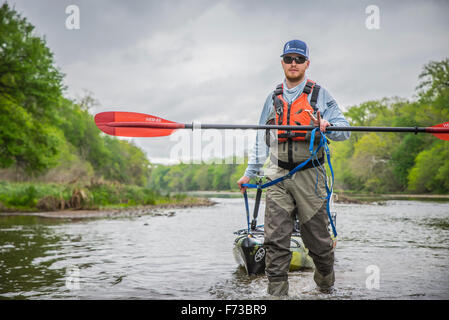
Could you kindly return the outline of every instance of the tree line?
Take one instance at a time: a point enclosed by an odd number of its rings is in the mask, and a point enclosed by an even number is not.
[[[430,134],[372,133],[353,133],[348,141],[332,145],[335,166],[336,177],[341,188],[345,189],[374,192],[392,192],[445,193],[449,192],[449,142],[437,138]],[[416,99],[412,101],[395,97],[366,102],[348,109],[346,115],[350,120],[352,125],[369,126],[411,126],[428,127],[449,121],[449,58],[441,61],[432,61],[425,65],[419,77],[419,83],[416,89]]]
[[[218,164],[185,164],[183,163],[176,165],[167,166],[158,164],[156,165],[151,165],[151,171],[149,181],[149,186],[157,190],[168,192],[178,192],[198,190],[214,190],[218,191],[229,190],[233,190],[237,187],[236,182],[244,173],[247,166],[247,157],[243,163],[237,165],[235,160],[232,164]]]

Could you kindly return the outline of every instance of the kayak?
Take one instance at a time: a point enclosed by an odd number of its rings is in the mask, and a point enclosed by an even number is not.
[[[262,193],[262,188],[258,187],[256,195],[253,217],[251,224],[249,220],[249,212],[248,199],[246,191],[244,193],[245,204],[248,228],[234,232],[237,236],[234,241],[233,252],[234,258],[238,264],[244,267],[248,275],[264,274],[265,270],[265,263],[266,249],[264,246],[264,232],[263,225],[257,225],[257,219]],[[314,269],[314,262],[308,253],[309,251],[305,246],[301,237],[299,219],[295,217],[290,243],[290,250],[292,254],[289,269],[289,271],[295,271],[303,269]],[[335,229],[336,221],[336,212],[332,212],[329,208],[333,208],[333,200],[332,193],[330,193],[328,207],[329,218],[333,220],[328,223],[328,230],[333,243],[334,249],[337,242]],[[259,178],[258,186],[262,185],[262,178]]]
[[[265,271],[265,258],[266,250],[263,244],[264,240],[264,232],[263,227],[258,227],[254,230],[250,230],[248,234],[248,229],[244,229],[234,232],[237,236],[234,241],[233,252],[234,257],[237,263],[245,268],[248,275],[252,275],[263,274]],[[305,269],[314,269],[314,262],[308,254],[308,250],[304,245],[300,233],[294,230],[291,237],[291,243],[290,248],[292,255],[289,271],[295,271]]]

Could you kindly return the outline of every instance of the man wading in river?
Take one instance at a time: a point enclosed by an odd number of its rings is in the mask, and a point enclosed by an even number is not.
[[[335,282],[333,242],[328,231],[328,217],[326,207],[325,175],[323,170],[316,170],[310,165],[295,173],[292,177],[267,188],[265,219],[265,236],[264,245],[266,249],[266,274],[268,278],[268,293],[274,295],[288,295],[288,272],[291,258],[290,243],[291,233],[294,226],[294,215],[298,214],[302,238],[315,264],[314,279],[320,290],[328,293]],[[303,125],[312,125],[319,126],[321,131],[325,133],[328,126],[349,126],[336,102],[326,90],[304,76],[310,64],[308,47],[303,41],[293,40],[285,44],[281,62],[285,77],[284,82],[268,95],[258,124]],[[288,131],[268,132],[258,131],[256,141],[244,176],[237,181],[243,193],[246,189],[242,184],[249,182],[251,177],[256,177],[269,155],[270,159],[265,175],[269,181],[285,175],[299,164],[309,158],[310,132]],[[349,138],[350,132],[337,131],[339,132],[329,132],[325,135],[332,140],[344,140]],[[315,167],[324,164],[324,152],[322,147],[316,156]]]

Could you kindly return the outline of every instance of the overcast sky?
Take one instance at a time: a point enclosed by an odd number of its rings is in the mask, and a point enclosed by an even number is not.
[[[294,38],[303,40],[309,44],[311,65],[307,75],[327,89],[344,111],[349,107],[369,100],[395,96],[412,99],[423,65],[432,60],[440,60],[449,56],[449,18],[449,1],[299,1],[260,1],[246,0],[224,1],[196,1],[42,0],[7,0],[35,26],[38,35],[45,35],[48,45],[54,53],[57,66],[66,74],[67,97],[81,96],[85,89],[91,91],[100,104],[92,113],[110,110],[144,112],[179,122],[228,123],[257,123],[265,98],[283,78],[279,56],[286,41]],[[151,161],[169,163],[177,160],[169,154],[174,139],[166,138],[138,138],[132,140],[144,149]],[[80,29],[66,29],[66,7],[70,5],[77,5],[80,11]],[[365,22],[373,13],[364,11],[371,5],[379,7],[379,29],[368,29]],[[249,132],[250,140],[255,136],[255,132]]]

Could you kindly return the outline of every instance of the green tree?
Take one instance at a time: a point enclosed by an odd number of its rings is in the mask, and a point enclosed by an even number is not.
[[[131,143],[104,135],[97,128],[92,117],[89,113],[89,107],[97,102],[89,92],[77,103],[63,97],[63,75],[54,65],[53,56],[44,39],[35,35],[33,26],[24,19],[5,2],[0,8],[0,168],[20,168],[29,175],[37,176],[56,166],[68,171],[67,162],[77,166],[85,166],[78,172],[89,173],[94,169],[97,175],[107,179],[129,184],[146,185],[149,174],[149,162],[142,150]],[[68,156],[71,151],[74,156]]]
[[[436,100],[441,96],[447,96],[449,88],[449,57],[440,61],[432,61],[428,63],[424,66],[422,71],[419,77],[420,81],[419,85],[417,87],[418,93],[421,99],[425,101],[432,101]],[[449,105],[441,105],[441,107],[447,110],[449,107]]]
[[[38,37],[33,34],[34,27],[30,24],[16,12],[10,8],[6,2],[0,8],[0,167],[6,168],[14,165],[29,172],[40,172],[57,163],[58,145],[64,140],[60,130],[53,126],[51,121],[57,113],[57,107],[61,97],[63,76],[54,65],[52,54],[45,44],[45,40]]]
[[[449,146],[447,142],[443,141],[438,141],[433,144],[431,148],[423,151],[418,154],[415,165],[411,170],[409,176],[409,190],[417,192],[449,192],[449,183],[448,179],[449,175]]]

